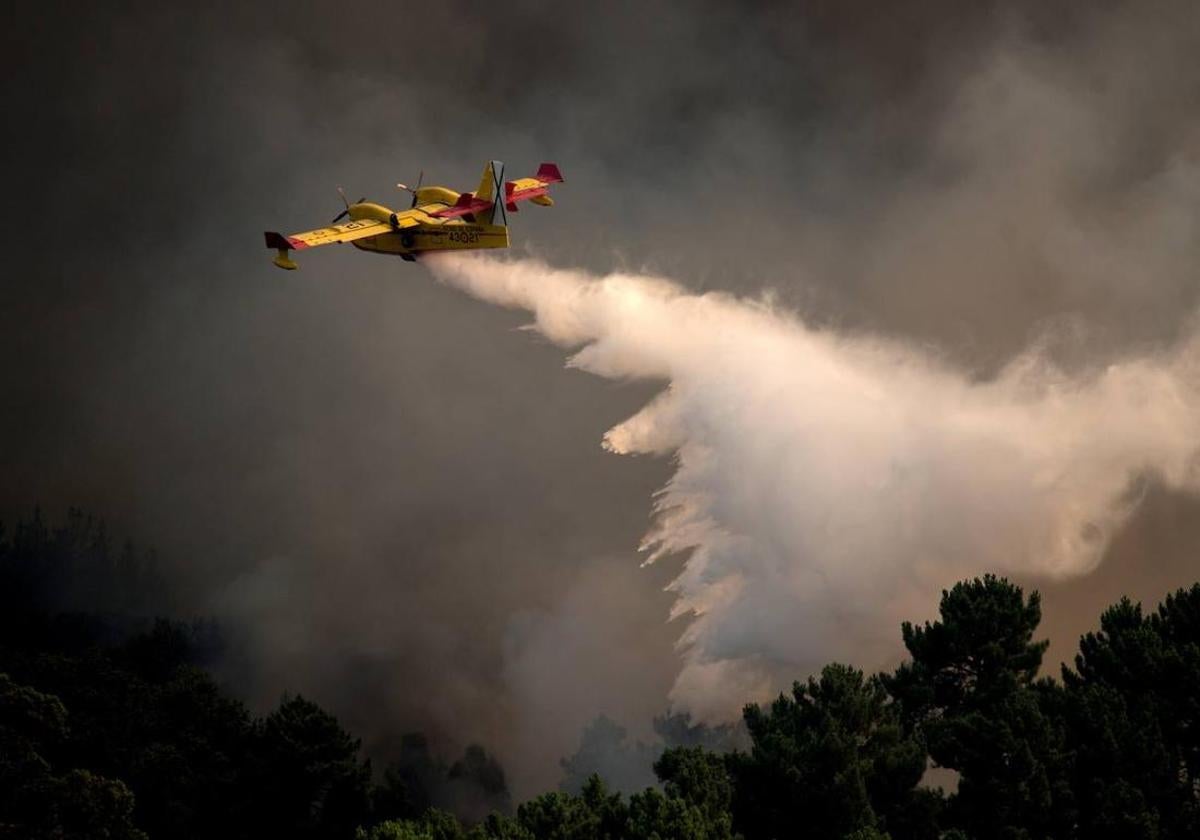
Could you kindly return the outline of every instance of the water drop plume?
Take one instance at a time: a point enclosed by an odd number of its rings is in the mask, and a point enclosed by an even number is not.
[[[488,302],[533,313],[532,329],[572,351],[568,365],[606,378],[660,380],[665,389],[644,408],[608,431],[602,444],[613,453],[668,455],[675,459],[675,473],[654,501],[655,523],[644,543],[649,562],[677,552],[686,558],[673,584],[675,616],[690,616],[679,643],[684,661],[671,695],[674,704],[708,720],[730,717],[749,698],[760,699],[805,672],[835,658],[874,668],[897,655],[899,621],[931,613],[939,589],[964,576],[988,571],[1063,577],[1088,573],[1134,507],[1149,476],[1178,488],[1200,490],[1200,334],[1194,329],[1179,343],[1083,373],[1066,374],[1032,349],[983,382],[939,359],[901,341],[814,328],[769,301],[692,293],[663,278],[621,273],[595,276],[530,260],[500,260],[480,255],[449,255],[428,260],[437,279]]]

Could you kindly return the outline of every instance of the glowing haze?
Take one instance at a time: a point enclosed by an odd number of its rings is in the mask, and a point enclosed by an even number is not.
[[[899,621],[931,611],[931,594],[965,575],[991,571],[1063,577],[1089,572],[1139,500],[1144,479],[1152,474],[1173,487],[1200,489],[1200,339],[1195,332],[1170,350],[1123,360],[1096,371],[1066,375],[1031,349],[986,381],[974,381],[937,359],[898,342],[815,329],[769,301],[690,293],[662,278],[622,274],[598,277],[529,260],[506,261],[474,256],[447,256],[428,261],[436,277],[485,301],[534,313],[533,328],[557,344],[578,349],[568,364],[605,378],[664,380],[667,389],[635,415],[607,431],[603,444],[618,455],[673,455],[678,468],[655,502],[656,524],[644,542],[650,561],[675,552],[687,557],[674,583],[675,615],[693,616],[680,642],[685,662],[672,691],[672,702],[706,719],[726,717],[806,670],[837,658],[870,667],[895,656]]]

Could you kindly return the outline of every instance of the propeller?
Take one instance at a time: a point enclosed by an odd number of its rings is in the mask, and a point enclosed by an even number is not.
[[[335,224],[348,215],[350,210],[350,204],[347,199],[342,187],[338,185],[337,190],[345,207],[343,211],[333,218],[331,224]],[[361,197],[356,203],[361,203],[365,201],[365,197]]]
[[[423,170],[420,170],[417,182],[416,187],[410,187],[403,183],[399,183],[396,185],[399,189],[410,192],[413,195],[411,207],[416,207],[418,195],[423,179]]]

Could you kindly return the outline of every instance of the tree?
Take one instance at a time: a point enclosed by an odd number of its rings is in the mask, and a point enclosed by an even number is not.
[[[152,835],[182,838],[230,834],[230,821],[241,821],[256,801],[248,771],[253,730],[248,712],[241,703],[224,695],[209,674],[190,665],[178,668],[167,682],[143,685],[142,718],[132,736],[137,747],[128,753],[128,763],[119,768],[119,773],[138,794],[138,822]]]
[[[5,674],[0,674],[0,829],[31,838],[86,837],[105,837],[114,840],[145,840],[145,836],[133,824],[134,796],[122,782],[79,769],[68,770],[64,775],[56,775],[47,757],[55,754],[68,735],[67,712],[58,698],[15,683]]]
[[[447,774],[447,793],[450,809],[468,822],[478,822],[492,812],[511,813],[512,803],[503,769],[480,745],[469,745],[461,758],[453,764]]]
[[[36,507],[30,518],[18,520],[11,538],[0,543],[0,606],[26,621],[33,613],[87,610],[99,613],[129,615],[164,610],[168,594],[153,552],[138,552],[128,541],[119,555],[115,552],[104,521],[75,508],[69,508],[64,522],[55,528]],[[0,613],[0,618],[12,618]]]
[[[731,812],[734,796],[734,781],[730,774],[726,758],[700,747],[679,747],[665,751],[653,768],[664,786],[664,792],[668,798],[676,798],[699,810],[715,834],[731,834]]]
[[[826,665],[819,678],[793,685],[792,698],[781,695],[768,709],[748,705],[743,715],[754,746],[748,754],[733,754],[729,762],[736,788],[734,803],[734,827],[751,839],[792,836],[803,827],[815,836],[840,838],[859,829],[883,828],[906,807],[925,768],[925,755],[919,744],[902,733],[897,713],[878,678],[866,679],[862,672],[847,665]]]
[[[428,827],[421,822],[406,820],[388,820],[373,826],[368,829],[359,827],[355,834],[355,840],[436,840]]]
[[[1081,805],[1081,832],[1096,838],[1179,838],[1200,836],[1200,703],[1200,584],[1168,596],[1155,613],[1145,617],[1140,606],[1124,598],[1103,613],[1099,631],[1082,637],[1074,671],[1063,668],[1071,739],[1078,753],[1074,778]]]
[[[1000,578],[990,575],[957,584],[949,592],[943,591],[939,608],[940,620],[918,627],[907,621],[902,624],[902,638],[911,658],[888,682],[890,690],[904,701],[905,712],[931,716],[939,712],[962,713],[986,707],[1009,696],[1016,688],[1027,687],[1036,679],[1048,641],[1033,642],[1033,635],[1041,619],[1039,592],[1033,592],[1026,601],[1021,589]]]
[[[639,740],[631,741],[626,729],[604,715],[599,715],[583,731],[579,748],[574,754],[560,762],[564,775],[559,787],[561,791],[572,794],[579,794],[593,775],[597,775],[614,789],[629,792],[639,790],[655,782],[652,765],[660,750]]]
[[[133,817],[135,802],[133,794],[123,782],[96,775],[86,770],[74,769],[59,779],[54,780],[52,795],[55,799],[56,825],[44,834],[48,837],[102,837],[111,840],[146,840],[146,835],[134,826]]]
[[[401,820],[388,820],[367,828],[360,828],[356,831],[355,840],[541,840],[527,830],[514,818],[499,814],[491,814],[473,828],[465,829],[453,815],[437,809],[429,809],[420,818]]]
[[[383,783],[373,790],[373,810],[376,818],[391,819],[416,819],[436,804],[435,800],[445,782],[446,767],[432,755],[427,737],[419,733],[407,733],[401,736],[399,754],[386,767],[383,774]]]
[[[519,820],[505,815],[492,813],[468,835],[468,840],[538,840]]]
[[[628,820],[623,837],[633,840],[728,840],[731,836],[731,821],[727,813],[723,822],[713,824],[702,811],[679,798],[666,796],[655,788],[650,788],[630,798]]]
[[[738,749],[746,749],[749,745],[749,738],[743,722],[739,721],[731,723],[712,725],[693,721],[690,714],[685,712],[676,712],[656,717],[653,722],[653,729],[667,749],[675,747],[701,747],[719,753],[726,753]]]
[[[518,807],[518,821],[524,829],[540,840],[617,840],[624,837],[628,813],[619,793],[610,793],[602,780],[594,775],[586,782],[579,796],[574,796],[560,792],[546,793]]]
[[[885,681],[890,693],[899,701],[908,730],[925,742],[930,756],[938,765],[954,769],[961,775],[958,790],[949,802],[949,822],[978,839],[1068,836],[1074,820],[1074,804],[1069,782],[1069,757],[1061,714],[1061,689],[1048,681],[1035,681],[1047,643],[1032,641],[1040,619],[1040,596],[1034,591],[1027,600],[1019,587],[989,574],[983,578],[959,583],[942,595],[938,621],[918,627],[906,622],[901,633],[912,659]]]
[[[711,725],[693,722],[687,712],[676,712],[654,717],[652,726],[660,742],[647,743],[629,738],[626,729],[604,715],[599,715],[584,729],[579,747],[574,754],[560,761],[564,774],[558,789],[568,793],[579,793],[591,775],[599,775],[609,787],[629,795],[655,783],[653,764],[666,750],[675,747],[702,747],[722,753],[747,746],[748,740],[744,727],[739,724]]]
[[[356,760],[360,743],[343,730],[335,718],[313,703],[298,695],[284,698],[277,709],[256,725],[254,738],[255,788],[261,798],[257,811],[265,833],[295,837],[350,837],[368,815],[369,765]]]

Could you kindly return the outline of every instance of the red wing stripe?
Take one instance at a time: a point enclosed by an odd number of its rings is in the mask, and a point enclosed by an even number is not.
[[[309,246],[302,241],[291,237],[286,237],[276,232],[265,232],[266,247],[280,250],[299,249],[307,248]]]
[[[431,213],[431,216],[442,218],[451,218],[473,213],[479,213],[485,211],[493,206],[492,202],[486,200],[468,196],[464,194],[454,206]]]

